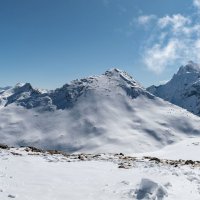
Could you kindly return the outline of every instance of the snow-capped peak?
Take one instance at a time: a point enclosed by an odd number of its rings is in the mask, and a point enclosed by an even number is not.
[[[123,71],[117,68],[112,68],[108,70],[105,72],[105,75],[111,76],[120,74],[120,73]]]
[[[182,107],[193,113],[197,115],[200,115],[200,92],[199,88],[200,84],[200,65],[191,61],[189,61],[185,66],[181,66],[178,71],[172,78],[172,79],[165,84],[155,87],[157,86],[152,86],[148,88],[146,89],[153,94],[181,107]]]
[[[133,86],[137,86],[142,88],[142,86],[137,81],[133,79],[133,77],[128,74],[128,73],[117,68],[111,68],[111,69],[106,71],[103,75],[105,75],[110,78],[112,79],[112,78],[116,80],[118,79],[119,80],[121,79],[127,83]]]
[[[178,71],[177,74],[179,75],[187,73],[200,73],[200,65],[196,63],[192,62],[194,61],[189,61],[185,66],[181,66]]]
[[[27,91],[33,90],[33,88],[30,83],[20,83],[16,84],[16,86],[14,88],[14,90],[19,90],[23,92],[24,90],[24,92]]]
[[[26,83],[19,82],[14,86],[17,87],[23,87]]]

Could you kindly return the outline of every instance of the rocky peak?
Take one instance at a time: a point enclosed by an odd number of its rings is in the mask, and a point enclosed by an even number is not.
[[[113,79],[114,80],[122,83],[123,82],[135,87],[138,86],[136,87],[141,87],[141,86],[137,81],[133,79],[134,78],[127,73],[127,72],[120,70],[116,68],[112,68],[112,69],[106,71],[103,75],[107,76],[109,79]]]
[[[200,73],[200,65],[196,63],[192,62],[194,61],[189,61],[185,66],[181,66],[178,71],[177,75],[180,75],[190,73]]]

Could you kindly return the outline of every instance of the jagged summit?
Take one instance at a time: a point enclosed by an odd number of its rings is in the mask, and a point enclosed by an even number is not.
[[[109,77],[115,77],[115,76],[119,77],[120,75],[127,76],[130,78],[133,78],[131,76],[126,73],[126,72],[121,70],[117,68],[112,68],[108,70],[102,75],[105,75]]]
[[[109,68],[111,69],[106,70],[105,74],[110,73],[114,73],[112,74],[116,73],[119,73],[123,71],[118,68]]]
[[[200,73],[200,65],[192,61],[190,61],[185,65],[180,67],[177,73],[179,75],[187,73]]]
[[[17,83],[14,87],[14,89],[20,91],[18,90],[25,92],[25,91],[29,91],[33,90],[33,88],[31,84],[29,83]]]
[[[171,80],[166,83],[166,84],[158,86],[152,86],[146,89],[148,90],[148,91],[157,96],[174,104],[184,108],[193,113],[197,115],[200,115],[200,65],[191,61],[190,61],[185,65],[180,67],[177,73],[173,76]]]
[[[114,68],[115,69],[107,70],[104,74],[97,76],[92,76],[90,77],[72,81],[71,84],[66,84],[62,87],[57,89],[51,93],[51,97],[53,102],[57,107],[58,109],[62,109],[69,108],[75,105],[77,101],[82,101],[86,101],[87,96],[90,96],[91,99],[102,98],[111,98],[116,97],[120,95],[121,96],[132,98],[136,98],[141,95],[144,95],[150,98],[154,97],[148,92],[137,82],[129,75],[125,72],[121,70]]]
[[[103,75],[105,75],[116,80],[119,80],[120,82],[120,78],[121,79],[125,81],[129,84],[133,85],[134,86],[142,87],[137,81],[133,79],[133,77],[128,74],[128,73],[117,68],[111,68],[111,69],[106,71]]]
[[[19,82],[13,87],[17,87],[15,88],[19,87],[23,87],[26,83]]]
[[[65,84],[64,87],[71,85],[81,85],[82,82],[85,85],[90,85],[91,87],[96,85],[98,82],[99,86],[102,85],[106,86],[105,85],[105,80],[107,85],[108,84],[115,82],[115,84],[119,83],[124,84],[129,84],[133,86],[137,86],[142,88],[142,86],[135,80],[134,80],[132,76],[131,76],[126,72],[117,68],[111,68],[104,73],[100,75],[97,75],[84,78],[80,79],[73,80],[70,84]]]

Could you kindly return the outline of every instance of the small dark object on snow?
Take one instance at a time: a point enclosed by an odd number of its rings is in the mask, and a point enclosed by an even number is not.
[[[190,165],[191,163],[191,165],[195,164],[195,161],[190,160],[186,160],[185,163],[186,165]]]
[[[10,149],[7,145],[3,144],[0,144],[0,149]]]
[[[15,198],[15,195],[13,195],[9,194],[8,197],[11,198]]]
[[[29,145],[27,149],[24,150],[28,151],[30,148],[30,151],[35,152],[39,152],[44,153],[45,151],[41,149],[34,147],[30,146]]]
[[[9,152],[13,155],[20,156],[22,156],[22,154],[14,152]]]
[[[47,150],[48,153],[52,155],[55,154],[62,154],[62,152],[57,150]]]
[[[160,163],[162,161],[160,159],[155,157],[152,157],[148,160],[153,161]]]
[[[81,154],[79,156],[78,154],[78,159],[83,160],[85,160],[85,156]]]

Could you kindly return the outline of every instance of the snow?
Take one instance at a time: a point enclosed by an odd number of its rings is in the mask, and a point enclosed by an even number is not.
[[[167,146],[157,151],[153,152],[138,154],[136,155],[139,156],[150,156],[157,157],[162,159],[166,159],[179,160],[179,159],[188,160],[200,161],[200,156],[199,158],[200,152],[200,138],[198,137],[196,138],[188,138],[174,144],[170,145]]]
[[[153,100],[140,97],[133,100],[129,99],[125,102],[123,98],[117,100],[113,99],[102,99],[94,103],[84,102],[70,110],[58,110],[51,112],[38,113],[37,111],[14,105],[11,105],[0,110],[0,125],[1,131],[0,138],[1,142],[13,146],[34,146],[46,149],[54,149],[63,150],[67,152],[86,152],[91,153],[108,152],[112,153],[119,152],[123,152],[128,153],[154,151],[170,144],[192,136],[198,136],[200,132],[200,119],[184,110],[160,100]]]
[[[136,192],[137,196],[135,197],[138,199],[154,199],[161,200],[166,196],[168,196],[167,191],[164,187],[153,181],[149,179],[142,179],[138,190]]]
[[[104,74],[74,81],[70,84],[67,84],[62,87],[48,93],[41,93],[33,88],[30,84],[23,84],[7,91],[3,93],[6,103],[0,109],[0,141],[11,146],[34,146],[45,149],[56,149],[71,153],[79,152],[92,153],[114,153],[118,152],[131,153],[154,151],[176,142],[180,141],[186,138],[200,136],[200,119],[196,116],[180,108],[158,98],[152,95],[148,92],[138,83],[126,73],[117,69],[112,69]]]
[[[200,198],[200,175],[199,168],[194,168],[187,166],[174,167],[169,165],[152,162],[140,159],[133,161],[134,166],[128,169],[123,168],[119,168],[112,158],[116,156],[104,155],[105,160],[99,159],[87,161],[81,161],[74,158],[69,162],[69,158],[57,154],[51,155],[47,153],[35,153],[26,152],[24,148],[18,149],[11,148],[10,150],[1,150],[0,155],[0,199],[4,200],[12,198],[23,200],[33,200],[37,199],[44,200],[54,199],[65,200],[65,199],[76,200],[82,199],[87,200],[103,200],[107,199],[111,200],[126,199],[139,199],[160,200],[164,199],[171,200],[177,199],[186,200],[190,199],[197,200]],[[11,152],[21,153],[23,155],[13,155]]]

